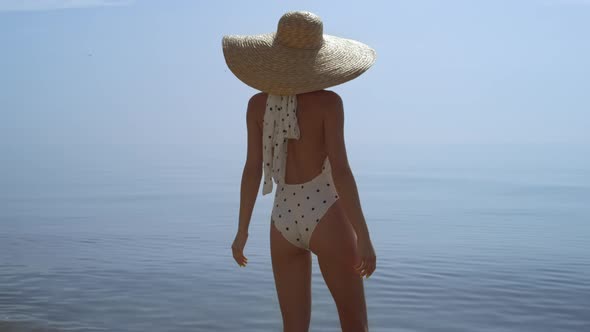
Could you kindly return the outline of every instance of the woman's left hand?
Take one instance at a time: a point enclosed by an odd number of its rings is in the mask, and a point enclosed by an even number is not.
[[[247,263],[247,259],[244,255],[243,251],[247,241],[248,235],[247,231],[238,231],[231,247],[234,259],[240,266],[245,267]]]

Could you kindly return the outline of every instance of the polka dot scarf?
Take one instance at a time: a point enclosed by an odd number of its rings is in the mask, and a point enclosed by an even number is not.
[[[296,115],[297,101],[296,95],[281,96],[269,94],[267,99],[266,108],[264,116],[263,139],[263,164],[264,176],[263,195],[272,192],[273,186],[272,178],[274,178],[277,184],[284,182],[284,176],[286,167],[287,147],[288,139],[299,139],[300,135],[299,128]]]

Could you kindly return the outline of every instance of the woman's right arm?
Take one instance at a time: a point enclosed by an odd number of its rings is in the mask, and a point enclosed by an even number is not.
[[[356,182],[349,164],[347,156],[344,138],[344,112],[341,98],[335,93],[331,91],[326,111],[326,115],[324,119],[324,128],[326,149],[330,162],[332,170],[332,175],[339,197],[342,201],[346,216],[352,225],[357,235],[357,240],[362,261],[360,267],[364,270],[361,275],[370,276],[375,268],[375,255],[367,225],[362,210]]]

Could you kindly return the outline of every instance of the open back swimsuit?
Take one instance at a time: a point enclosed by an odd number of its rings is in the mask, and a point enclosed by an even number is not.
[[[322,171],[312,179],[304,183],[294,184],[288,184],[284,182],[286,166],[288,139],[300,139],[300,133],[296,114],[297,106],[297,100],[296,95],[282,96],[268,94],[264,117],[263,136],[263,165],[264,175],[263,196],[273,191],[273,178],[277,185],[271,217],[271,222],[286,239],[295,246],[310,251],[309,242],[315,228],[329,208],[339,197],[333,181],[331,167],[328,157],[324,159]]]

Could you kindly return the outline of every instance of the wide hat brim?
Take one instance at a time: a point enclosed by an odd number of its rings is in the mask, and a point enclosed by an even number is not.
[[[222,42],[224,56],[227,64],[233,74],[246,84],[256,89],[270,94],[285,95],[299,94],[323,89],[344,83],[357,77],[369,69],[376,60],[376,51],[365,44],[355,40],[323,34],[323,44],[317,49],[302,49],[283,46],[275,41],[275,32],[257,35],[232,35],[224,36]]]

